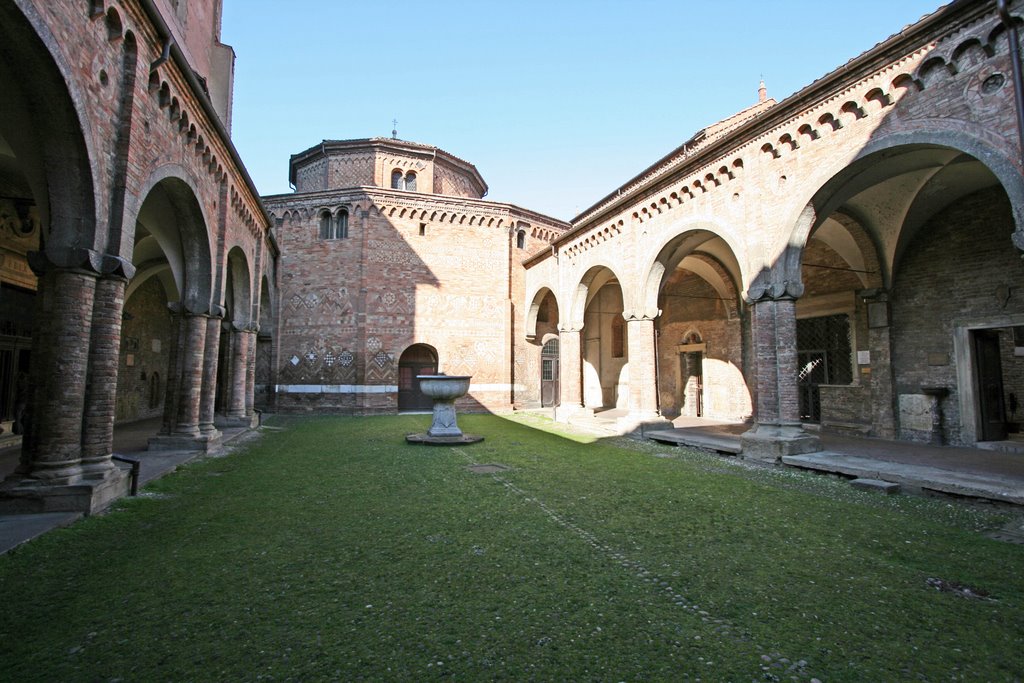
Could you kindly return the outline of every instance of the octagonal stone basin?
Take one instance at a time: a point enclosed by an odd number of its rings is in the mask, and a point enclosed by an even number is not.
[[[437,375],[417,375],[420,389],[425,395],[433,399],[433,413],[431,426],[427,433],[428,437],[435,439],[456,440],[464,438],[462,431],[458,428],[454,401],[469,392],[471,376],[452,376],[439,374]]]
[[[435,405],[438,400],[447,400],[452,401],[465,395],[469,389],[471,376],[425,375],[417,375],[417,379],[420,381],[419,386],[423,394],[435,400]]]

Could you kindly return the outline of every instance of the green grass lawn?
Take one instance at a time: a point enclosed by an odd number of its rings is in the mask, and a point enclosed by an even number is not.
[[[205,459],[147,487],[143,495],[0,557],[0,681],[83,681],[329,680],[764,681],[1021,680],[1024,671],[1024,547],[986,539],[982,531],[1005,523],[1007,514],[940,500],[859,492],[836,480],[649,444],[558,435],[539,418],[466,415],[459,424],[487,441],[460,449],[409,446],[403,435],[426,428],[428,416],[361,418],[275,418],[260,440],[225,457]],[[472,473],[471,463],[500,463],[511,468],[496,474]]]

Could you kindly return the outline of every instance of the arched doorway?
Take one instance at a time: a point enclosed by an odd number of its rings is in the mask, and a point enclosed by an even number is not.
[[[706,346],[697,332],[690,332],[684,338],[678,349],[680,354],[679,363],[681,374],[680,390],[681,394],[681,414],[701,418],[704,414],[704,379],[703,363]]]
[[[582,322],[581,350],[582,368],[582,400],[584,407],[597,410],[629,407],[629,373],[628,341],[624,316],[624,296],[620,282],[612,270],[603,266],[595,266],[589,270],[579,285],[574,302],[574,318]]]
[[[433,401],[422,393],[417,375],[424,375],[437,374],[438,368],[438,360],[436,351],[430,346],[423,344],[414,344],[406,349],[400,357],[399,365],[398,406],[399,411],[431,410]]]
[[[730,244],[717,231],[725,232],[721,226],[709,224],[706,229],[696,225],[667,241],[652,265],[645,286],[646,301],[658,303],[658,378],[659,406],[662,414],[671,417],[703,417],[727,420],[744,420],[753,413],[751,394],[745,373],[747,366],[749,319],[745,318],[740,289],[742,278],[740,262]]]
[[[551,407],[559,405],[559,341],[557,337],[551,339],[544,344],[541,351],[541,407]]]

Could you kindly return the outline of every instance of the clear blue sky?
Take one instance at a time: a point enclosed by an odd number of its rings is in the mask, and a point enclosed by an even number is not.
[[[569,220],[706,126],[754,103],[762,74],[771,97],[783,99],[939,7],[940,0],[865,0],[825,4],[818,0],[733,1],[647,0],[517,0],[510,2],[455,0],[289,0],[225,0],[221,39],[237,51],[232,137],[261,194],[288,193],[288,157],[324,140],[388,136],[397,117],[399,138],[434,145],[475,164],[491,188],[487,197]]]

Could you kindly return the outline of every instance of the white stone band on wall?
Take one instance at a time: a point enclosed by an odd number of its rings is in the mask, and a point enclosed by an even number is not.
[[[398,385],[331,385],[309,384],[294,384],[292,385],[276,385],[276,391],[284,393],[328,393],[351,394],[378,394],[398,392]]]
[[[282,393],[326,393],[349,394],[373,394],[392,393],[398,391],[398,385],[332,385],[310,384],[293,384],[289,385],[275,385],[276,391]],[[514,391],[526,391],[526,386],[520,384],[496,383],[494,384],[471,384],[470,392]]]

